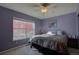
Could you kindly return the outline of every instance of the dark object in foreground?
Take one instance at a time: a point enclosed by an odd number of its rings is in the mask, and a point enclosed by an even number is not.
[[[69,55],[68,51],[67,51],[64,53],[60,53],[54,50],[52,50],[48,48],[43,47],[34,43],[32,43],[31,49],[32,47],[32,46],[36,48],[36,50],[37,48],[39,52],[45,55]]]

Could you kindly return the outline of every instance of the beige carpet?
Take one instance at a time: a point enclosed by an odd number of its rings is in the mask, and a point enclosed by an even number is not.
[[[42,55],[42,53],[39,53],[37,49],[33,48],[30,48],[30,46],[22,46],[24,47],[20,47],[16,49],[15,49],[5,52],[1,53],[1,55]],[[69,53],[72,55],[79,55],[79,49],[68,48]]]

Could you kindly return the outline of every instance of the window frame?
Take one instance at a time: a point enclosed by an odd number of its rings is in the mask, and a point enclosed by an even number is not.
[[[13,22],[15,20],[22,21],[28,23],[32,23],[33,25],[33,35],[35,35],[35,21],[22,19],[22,18],[13,17]],[[13,41],[19,40],[23,40],[21,39],[14,39],[14,26],[13,29]],[[26,29],[24,28],[15,28],[18,29]],[[26,34],[25,33],[25,35],[26,35]]]

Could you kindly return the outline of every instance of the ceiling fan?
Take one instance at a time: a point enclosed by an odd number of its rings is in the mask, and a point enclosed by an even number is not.
[[[49,3],[38,3],[31,5],[34,7],[39,7],[41,12],[44,13],[48,12],[48,6],[52,4]]]
[[[51,4],[47,3],[42,3],[41,6],[41,11],[42,13],[46,13],[48,10],[48,6]]]

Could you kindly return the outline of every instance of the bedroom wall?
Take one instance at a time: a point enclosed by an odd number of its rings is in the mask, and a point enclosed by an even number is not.
[[[41,29],[42,31],[43,21],[41,20],[35,20],[36,25],[35,26],[35,34],[39,34],[40,32]]]
[[[78,17],[78,36],[79,34],[79,15]]]
[[[40,22],[41,21],[37,18],[32,17],[28,15],[26,15],[22,13],[11,10],[0,6],[0,51],[3,51],[10,48],[24,44],[28,43],[27,42],[27,39],[15,41],[13,41],[13,24],[12,26],[13,17],[17,17],[22,18],[28,20],[35,21],[35,32],[39,31],[38,30],[39,28],[40,30],[40,26],[38,25]],[[38,28],[38,29],[37,29],[37,28]]]
[[[43,24],[44,24],[43,27],[45,31],[54,31],[61,30],[66,32],[66,34],[70,35],[74,35],[72,36],[77,35],[78,31],[76,30],[78,29],[77,26],[77,17],[75,12],[73,13],[71,13],[63,15],[50,18],[46,19],[44,19]],[[57,20],[57,26],[58,27],[54,28],[55,27],[49,28],[49,23],[53,21],[53,20]]]
[[[78,21],[78,36],[79,34],[79,3],[78,5],[77,11],[78,17],[77,16]]]

